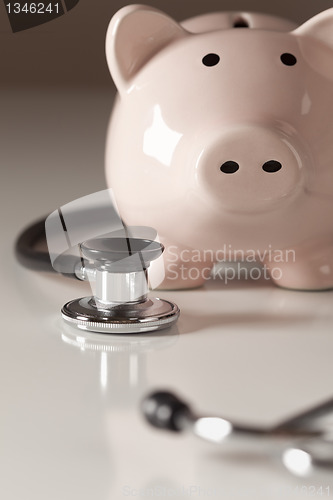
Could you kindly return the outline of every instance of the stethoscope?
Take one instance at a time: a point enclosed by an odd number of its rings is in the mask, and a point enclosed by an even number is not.
[[[66,324],[77,330],[103,334],[139,334],[158,331],[173,326],[179,317],[180,311],[177,305],[170,301],[148,296],[148,267],[160,257],[165,247],[155,239],[156,233],[150,228],[126,227],[114,211],[114,207],[107,203],[105,210],[98,206],[96,212],[100,227],[96,230],[96,221],[89,210],[92,231],[88,230],[85,223],[85,210],[70,212],[69,216],[60,209],[47,218],[33,224],[23,231],[16,241],[15,252],[20,263],[30,269],[42,271],[55,271],[80,280],[88,280],[94,292],[92,296],[80,298],[67,302],[60,311]],[[187,404],[171,393],[159,391],[150,395],[143,401],[142,410],[149,423],[158,428],[173,431],[191,431],[197,436],[214,443],[238,442],[244,447],[245,442],[268,445],[278,452],[285,467],[294,474],[305,475],[318,467],[333,469],[333,423],[326,419],[333,411],[333,400],[269,429],[247,426],[219,417],[204,417],[196,415]],[[48,238],[49,252],[37,249]],[[76,220],[75,231],[71,231],[67,221]],[[92,236],[80,242],[82,226],[84,235]],[[107,190],[101,193],[103,199],[109,199],[105,194]],[[114,223],[110,225],[110,216]]]
[[[149,424],[158,429],[174,432],[191,432],[196,436],[213,443],[225,446],[230,443],[230,447],[237,445],[248,452],[247,447],[262,448],[277,456],[291,473],[298,476],[309,476],[318,469],[332,471],[333,465],[333,399],[271,427],[265,428],[245,425],[217,416],[202,416],[194,412],[188,404],[171,392],[165,391],[157,391],[148,395],[142,402],[142,412]]]
[[[82,264],[77,274],[84,280],[89,276],[89,281],[94,283],[95,291],[94,296],[72,300],[64,305],[61,312],[64,320],[79,329],[100,333],[140,333],[159,330],[169,327],[177,321],[179,314],[179,310],[176,304],[166,300],[157,298],[148,298],[148,269],[150,262],[160,256],[164,249],[163,245],[151,240],[126,237],[93,238],[79,245],[83,256],[90,261],[93,266],[88,274],[86,265]]]
[[[84,281],[89,281],[94,295],[69,301],[62,307],[61,314],[64,321],[76,329],[105,334],[127,334],[151,332],[170,327],[176,323],[180,313],[178,306],[170,301],[149,296],[148,271],[150,264],[163,254],[164,247],[159,241],[155,241],[157,234],[154,229],[146,227],[130,227],[125,225],[116,209],[112,191],[108,189],[82,198],[57,210],[47,217],[24,230],[17,240],[15,250],[19,262],[30,269],[45,271],[54,271]],[[48,251],[37,250],[38,245],[47,241]]]

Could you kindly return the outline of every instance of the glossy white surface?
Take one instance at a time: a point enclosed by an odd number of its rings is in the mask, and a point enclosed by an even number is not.
[[[332,396],[333,292],[303,293],[278,289],[267,281],[228,283],[210,281],[202,290],[155,292],[158,296],[175,301],[182,310],[177,329],[156,335],[106,337],[76,332],[65,326],[60,317],[60,308],[67,300],[90,294],[89,285],[56,276],[40,275],[21,268],[15,261],[12,249],[15,236],[24,225],[74,199],[104,188],[103,158],[104,136],[112,97],[98,91],[84,92],[77,89],[72,92],[1,92],[2,157],[1,196],[4,207],[1,212],[2,241],[1,250],[2,285],[0,293],[2,318],[0,361],[0,475],[0,497],[9,500],[106,500],[126,498],[152,498],[286,499],[333,496],[333,475],[317,475],[310,478],[295,478],[285,471],[279,459],[259,450],[226,449],[203,442],[191,436],[175,436],[152,430],[142,419],[138,409],[139,401],[148,391],[160,387],[173,389],[205,414],[225,416],[249,423],[268,425]]]

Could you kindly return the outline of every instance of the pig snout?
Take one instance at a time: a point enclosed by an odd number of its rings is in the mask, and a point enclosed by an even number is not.
[[[202,150],[197,165],[198,178],[200,183],[224,208],[234,211],[247,211],[274,208],[281,202],[297,194],[302,189],[303,181],[303,171],[306,155],[301,152],[301,147],[295,139],[282,132],[259,127],[244,127],[227,131]]]

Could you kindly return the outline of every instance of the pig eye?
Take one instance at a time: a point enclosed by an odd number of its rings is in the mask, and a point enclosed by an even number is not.
[[[288,66],[292,66],[296,64],[297,63],[297,59],[296,58],[293,54],[287,53],[283,53],[280,58],[283,64],[284,64]]]
[[[214,66],[218,64],[220,60],[220,58],[217,54],[211,53],[210,53],[203,57],[202,62],[204,65],[209,67]]]

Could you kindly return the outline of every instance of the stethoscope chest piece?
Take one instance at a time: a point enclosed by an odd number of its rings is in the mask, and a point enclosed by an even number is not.
[[[69,324],[81,330],[86,330],[99,333],[140,333],[160,330],[172,326],[177,320],[180,313],[178,306],[171,302],[163,299],[147,297],[148,287],[147,270],[151,261],[160,256],[164,249],[163,245],[152,240],[129,238],[97,238],[84,242],[81,246],[82,255],[90,262],[89,270],[86,274],[94,290],[94,296],[76,299],[65,304],[62,309],[62,317]],[[82,269],[81,274],[85,274]]]

